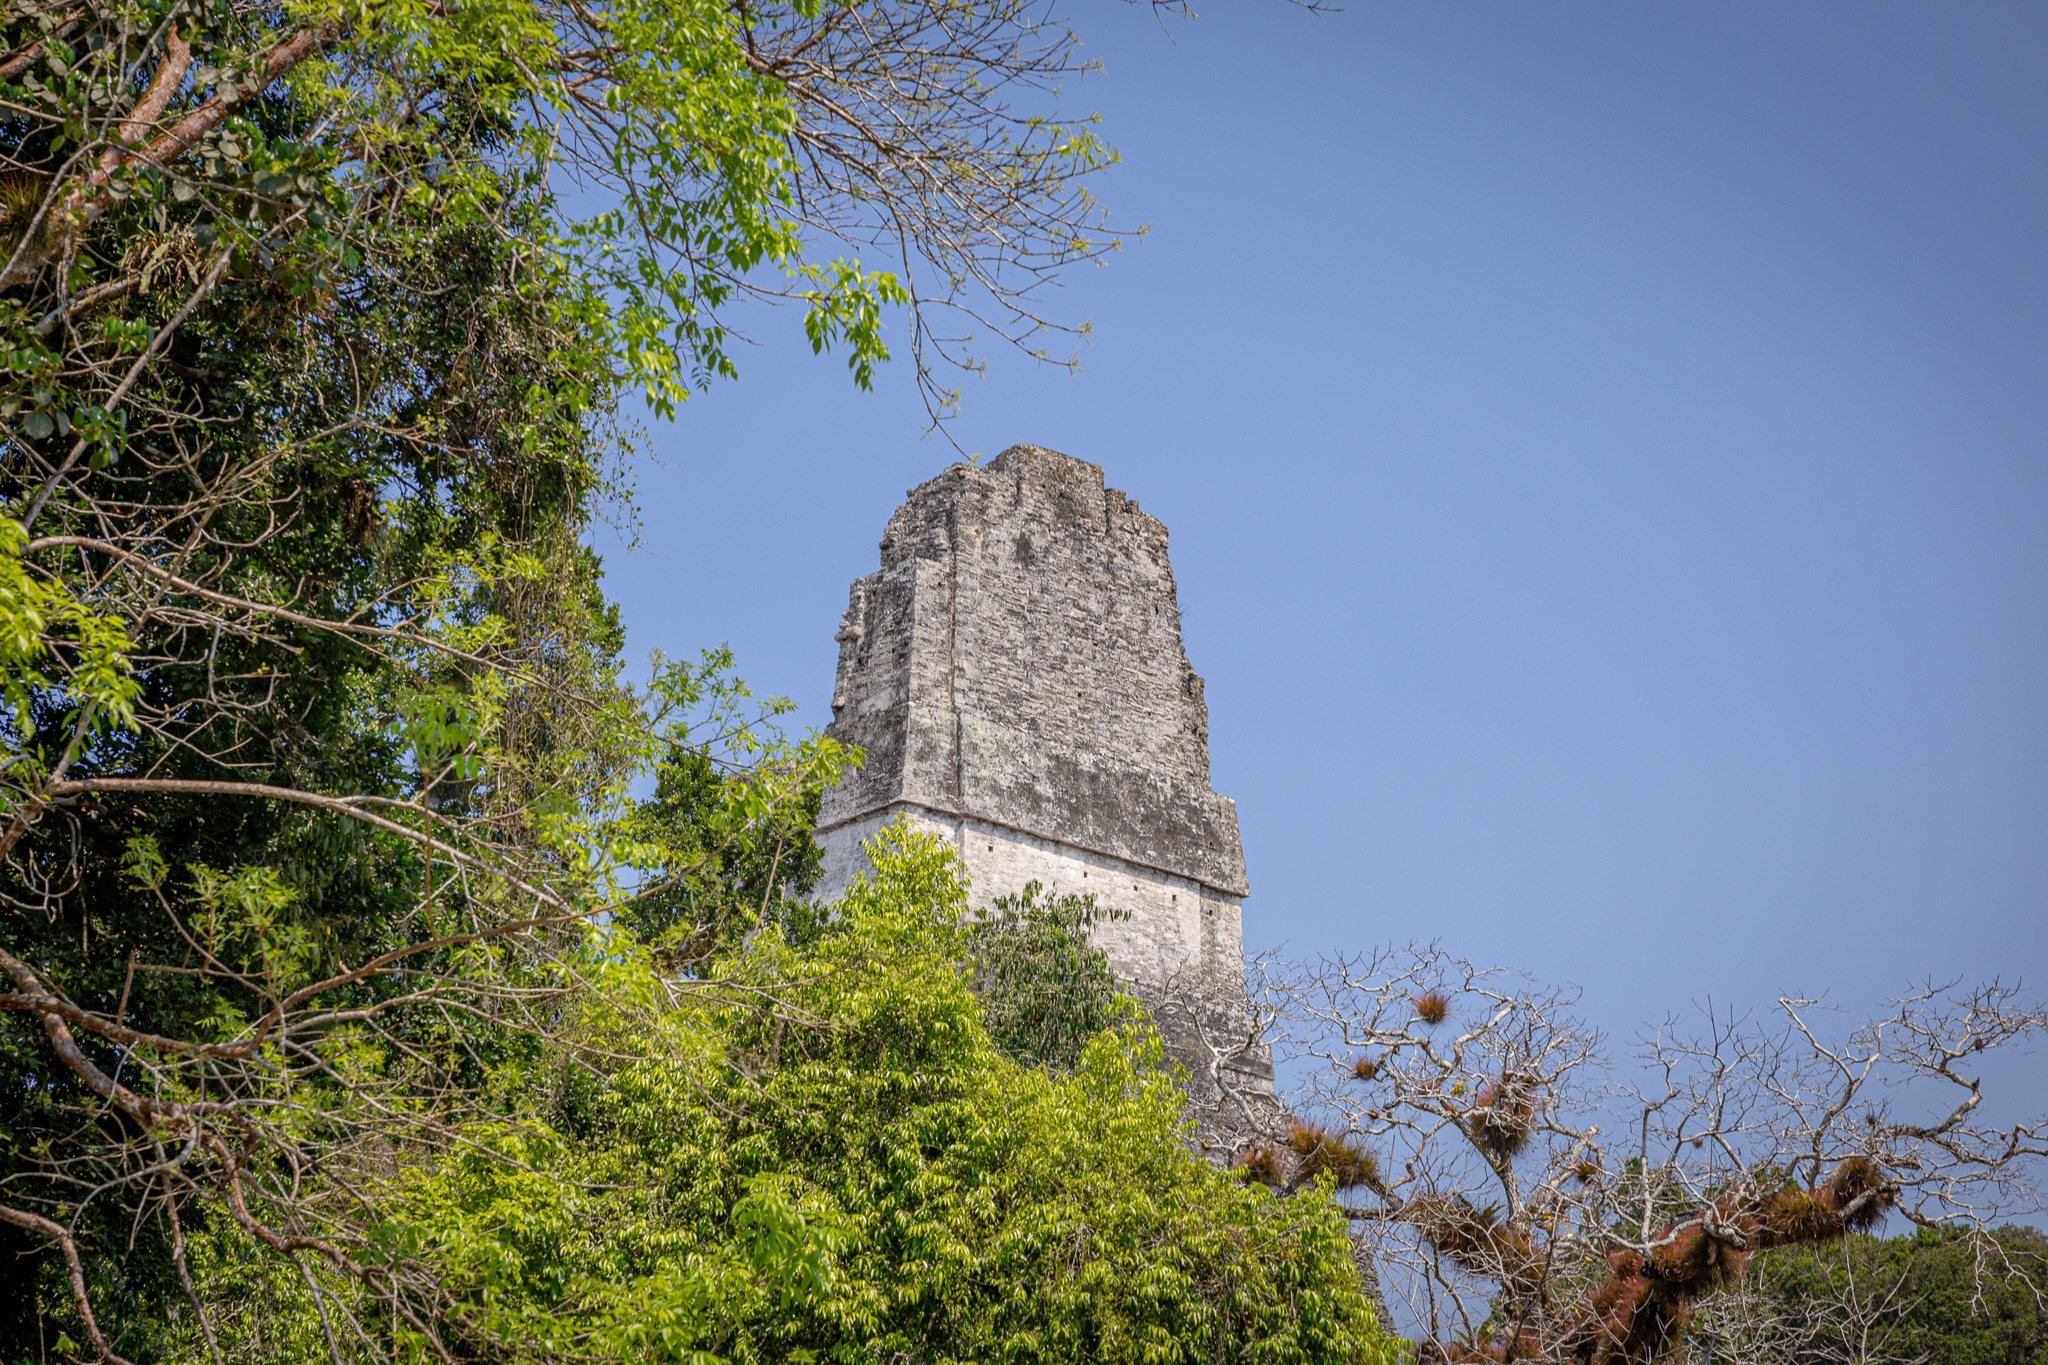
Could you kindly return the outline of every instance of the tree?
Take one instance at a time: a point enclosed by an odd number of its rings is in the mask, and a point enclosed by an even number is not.
[[[742,791],[755,779],[752,772],[730,770],[707,748],[676,747],[667,755],[657,775],[654,797],[639,807],[633,824],[656,845],[667,849],[670,862],[654,870],[656,886],[626,904],[619,917],[673,969],[688,971],[735,946],[747,934],[765,923],[780,923],[785,933],[799,937],[820,913],[806,900],[819,879],[824,849],[809,836],[817,821],[822,792],[816,787],[800,788],[795,799],[766,810],[764,817],[730,829],[717,820],[733,792]],[[779,698],[770,705],[771,716],[786,712]]]
[[[1252,974],[1256,1020],[1279,1053],[1304,1065],[1302,1087],[1238,1158],[1245,1174],[1289,1193],[1325,1174],[1344,1192],[1345,1208],[1373,1249],[1383,1281],[1420,1323],[1420,1358],[1459,1361],[1657,1362],[1683,1360],[1696,1315],[1742,1287],[1751,1263],[1777,1249],[1826,1245],[1897,1219],[1979,1235],[2015,1210],[2040,1207],[2031,1175],[2048,1149],[2048,1122],[1993,1125],[1980,1115],[1984,1054],[2031,1043],[2048,1030],[2048,1013],[2010,986],[1922,985],[1845,1032],[1831,1031],[1819,1001],[1785,997],[1772,1020],[1704,1013],[1695,1031],[1670,1021],[1638,1039],[1633,1073],[1613,1066],[1602,1039],[1572,1012],[1576,994],[1534,986],[1516,971],[1483,969],[1431,946],[1295,964],[1261,961]],[[1245,1040],[1210,1034],[1215,1077],[1250,1122],[1260,1108],[1229,1090],[1226,1062]]]
[[[504,983],[460,945],[498,937],[551,953],[539,921],[560,921],[578,884],[558,812],[600,797],[630,753],[599,718],[622,703],[611,677],[617,625],[594,599],[595,562],[574,542],[595,478],[593,444],[572,408],[520,433],[530,389],[554,382],[546,309],[520,297],[508,258],[472,226],[418,223],[319,306],[225,274],[165,347],[121,461],[53,484],[22,459],[9,471],[42,534],[11,546],[7,825],[8,1145],[2,1204],[33,1283],[76,1305],[71,1330],[102,1355],[112,1350],[86,1306],[97,1295],[133,1330],[188,1277],[177,1201],[206,1191],[290,1245],[254,1188],[305,1159],[432,1126],[430,1095],[463,1093],[462,1032],[433,1025],[437,994],[487,1001]],[[341,1079],[334,1063],[386,1032],[403,1053]],[[38,1294],[9,1299],[14,1342],[37,1340]],[[408,1113],[379,1112],[398,1093]]]
[[[639,691],[621,681],[618,630],[581,532],[618,497],[630,437],[613,418],[622,393],[641,387],[661,414],[731,365],[727,310],[746,297],[795,301],[815,348],[841,348],[860,383],[883,358],[883,310],[907,302],[920,377],[939,406],[927,358],[953,354],[925,320],[954,303],[1032,345],[1031,283],[1113,245],[1076,178],[1107,159],[1086,124],[1005,103],[1076,72],[1071,33],[1024,5],[732,6],[677,0],[604,8],[507,0],[247,5],[181,0],[79,6],[24,0],[1,15],[0,418],[9,424],[0,494],[0,857],[3,861],[0,1218],[31,1292],[0,1305],[9,1350],[56,1330],[88,1357],[157,1350],[166,1304],[198,1298],[191,1247],[228,1229],[298,1276],[341,1276],[397,1314],[447,1307],[383,1242],[366,1172],[441,1159],[478,1114],[514,1115],[503,1065],[540,1048],[602,966],[586,954],[592,927],[688,886],[731,908],[763,830],[785,827],[847,758],[828,744],[779,745],[722,664],[666,665]],[[636,811],[632,784],[668,770],[671,791],[710,764],[722,778],[680,821]],[[893,270],[876,272],[834,245],[884,251]]]
[[[1018,1061],[1072,1070],[1091,1040],[1118,1018],[1120,991],[1105,954],[1090,944],[1091,927],[1098,921],[1129,918],[1127,910],[1098,909],[1093,893],[1045,896],[1042,884],[1033,880],[1020,893],[997,896],[988,910],[978,910],[968,929],[974,988],[982,1003],[986,1024],[996,1048]]]
[[[516,1128],[479,1122],[448,1161],[397,1176],[380,1236],[407,1261],[435,1267],[419,1284],[445,1299],[394,1314],[368,1287],[325,1269],[304,1280],[283,1264],[238,1254],[239,1229],[224,1224],[205,1252],[214,1262],[247,1266],[209,1306],[225,1357],[317,1362],[325,1357],[310,1299],[321,1292],[341,1339],[371,1339],[406,1357],[425,1345],[407,1325],[415,1319],[444,1322],[442,1344],[464,1358],[534,1353],[551,1359],[1049,1361],[1227,1360],[1391,1363],[1395,1353],[1358,1295],[1341,1220],[1330,1206],[1249,1190],[1187,1150],[1181,1100],[1152,1028],[1132,1011],[1089,1040],[1072,1072],[1014,1062],[994,1047],[967,979],[972,944],[958,860],[928,835],[891,828],[869,846],[873,870],[801,944],[770,923],[686,985],[618,942],[597,951],[614,962],[609,982],[540,1056],[510,1066],[535,1108]]]
[[[942,3],[729,5],[712,0],[642,0],[597,11],[566,0],[499,0],[455,7],[423,0],[257,7],[149,0],[98,10],[27,0],[8,11],[5,215],[13,232],[0,286],[17,304],[8,337],[27,442],[49,442],[58,469],[115,457],[135,433],[121,420],[158,351],[225,278],[262,279],[279,299],[317,296],[385,247],[394,220],[416,209],[515,244],[526,288],[549,293],[594,384],[640,382],[663,412],[706,378],[734,372],[721,308],[743,296],[801,302],[813,347],[843,346],[861,383],[883,357],[881,309],[909,302],[918,377],[937,403],[929,358],[956,354],[927,321],[950,308],[1025,345],[1053,325],[1031,302],[1035,285],[1116,245],[1078,178],[1108,160],[1087,119],[1059,118],[1048,95],[1083,70],[1065,24],[1021,0],[963,9]],[[812,256],[835,245],[881,253],[895,273]],[[574,180],[591,212],[572,213],[548,190]],[[538,189],[539,217],[507,209]]]

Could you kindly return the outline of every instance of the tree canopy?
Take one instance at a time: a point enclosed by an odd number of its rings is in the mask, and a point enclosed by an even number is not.
[[[871,848],[874,872],[851,887],[831,920],[790,935],[771,923],[692,979],[670,974],[623,929],[592,933],[579,948],[595,988],[559,998],[570,1017],[536,1046],[499,1048],[485,1086],[505,1103],[446,1126],[437,1144],[329,1154],[295,1213],[345,1247],[345,1259],[270,1256],[246,1224],[192,1209],[185,1235],[194,1296],[110,1327],[114,1348],[133,1358],[320,1362],[365,1359],[808,1360],[1377,1362],[1397,1358],[1360,1291],[1341,1215],[1328,1200],[1277,1200],[1193,1155],[1180,1092],[1149,1022],[1130,1010],[1090,1040],[1071,1071],[1013,1061],[994,1046],[972,987],[973,946],[958,863],[928,836],[890,829]]]
[[[970,330],[1038,352],[1062,324],[1038,311],[1035,287],[1115,245],[1081,179],[1111,156],[1052,96],[1082,70],[1069,29],[1032,4],[515,0],[23,1],[0,12],[0,418],[9,424],[0,495],[0,896],[0,1248],[21,1291],[0,1301],[0,1348],[10,1359],[189,1360],[1388,1360],[1332,1209],[1245,1188],[1190,1155],[1156,1037],[1072,936],[1088,915],[1033,907],[973,940],[953,863],[904,835],[837,907],[807,907],[817,795],[856,755],[775,728],[788,704],[754,698],[717,650],[630,684],[586,528],[629,509],[631,394],[665,417],[698,386],[734,374],[731,310],[747,299],[795,303],[808,339],[870,383],[893,308],[935,417],[940,365],[977,363]],[[1005,1046],[1057,1062],[1030,1066],[992,1042],[973,970],[1051,957],[1064,995]]]
[[[981,1000],[990,1034],[998,1049],[1021,1061],[1072,1069],[1092,1039],[1116,1020],[1121,992],[1104,952],[1091,942],[1091,929],[1099,921],[1129,918],[1129,911],[1098,907],[1093,893],[1048,895],[1040,882],[1030,881],[1018,892],[995,896],[989,908],[977,910],[968,931],[976,991]]]

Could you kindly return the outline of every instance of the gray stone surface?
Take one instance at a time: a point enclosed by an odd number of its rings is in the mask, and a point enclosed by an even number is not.
[[[1015,446],[981,470],[958,464],[911,492],[881,538],[882,569],[855,582],[843,624],[831,734],[865,747],[869,761],[854,780],[829,794],[820,823],[826,827],[903,800],[973,815],[1185,877],[1239,898],[1248,892],[1233,803],[1208,788],[1207,711],[1200,679],[1185,658],[1165,527],[1104,482],[1100,467],[1030,446]]]
[[[961,853],[977,905],[1037,880],[1057,892],[1089,891],[1133,917],[1101,924],[1098,939],[1116,972],[1150,998],[1167,983],[1198,984],[1211,1012],[1243,1014],[1241,900],[1248,891],[1234,803],[1210,789],[1204,685],[1186,660],[1165,527],[1105,482],[1099,466],[1023,444],[980,469],[958,464],[909,492],[882,535],[880,569],[853,582],[843,620],[830,734],[865,750],[866,765],[825,797],[818,833],[827,855],[819,893],[830,897],[865,867],[860,843],[890,818],[908,818],[940,834]],[[1244,1066],[1270,1089],[1270,1064],[1248,1057]]]

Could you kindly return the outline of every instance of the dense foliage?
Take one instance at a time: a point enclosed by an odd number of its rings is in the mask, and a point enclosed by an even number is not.
[[[724,807],[736,779],[707,748],[674,746],[657,772],[654,795],[636,811],[632,827],[649,845],[666,851],[649,890],[624,905],[620,917],[672,970],[690,970],[719,953],[730,951],[763,922],[777,923],[787,932],[801,932],[817,915],[806,900],[820,877],[824,849],[809,836],[817,820],[822,795],[817,787],[798,788],[791,799],[770,809],[738,835],[706,818]]]
[[[1757,1278],[1759,1305],[1793,1341],[1780,1355],[1784,1365],[1827,1365],[1840,1361],[1921,1361],[1952,1365],[2048,1365],[2048,1236],[2035,1228],[2007,1226],[1982,1239],[1922,1230],[1891,1238],[1856,1236],[1836,1246],[1777,1253],[1763,1260]]]
[[[934,305],[980,307],[1015,341],[1033,335],[1028,283],[1112,244],[1075,176],[1106,160],[1084,123],[1009,108],[1075,70],[1072,34],[1035,7],[633,0],[601,10],[544,0],[234,3],[230,0],[19,1],[0,9],[0,918],[0,1232],[13,1292],[0,1296],[0,1352],[9,1358],[160,1356],[175,1305],[236,1303],[220,1285],[286,1272],[315,1287],[312,1316],[268,1319],[266,1331],[316,1332],[330,1358],[395,1349],[391,1320],[434,1342],[460,1308],[444,1264],[406,1255],[389,1240],[396,1173],[431,1169],[491,1124],[523,1125],[532,1095],[523,1080],[614,968],[590,947],[595,924],[659,927],[672,972],[733,946],[809,874],[786,840],[845,758],[827,743],[782,744],[720,655],[623,682],[620,630],[583,539],[594,516],[631,513],[616,485],[632,444],[612,414],[634,389],[666,414],[696,385],[733,371],[725,310],[745,297],[794,301],[813,347],[838,350],[863,384],[881,360],[884,310],[904,303],[919,367],[946,345],[925,326]]]
[[[1119,988],[1104,952],[1092,944],[1091,929],[1099,921],[1129,918],[1129,911],[1098,909],[1093,893],[1047,895],[1041,883],[1032,880],[1020,892],[996,896],[988,909],[978,909],[968,930],[976,993],[982,1001],[987,1028],[997,1049],[1018,1061],[1074,1069],[1091,1040],[1116,1020],[1120,1007]]]
[[[797,942],[770,924],[681,993],[618,937],[592,942],[613,960],[605,989],[568,1032],[575,1049],[510,1063],[507,1076],[535,1099],[519,1123],[478,1125],[444,1161],[391,1172],[385,1245],[436,1266],[456,1354],[652,1360],[1392,1362],[1360,1292],[1342,1220],[1328,1200],[1279,1200],[1213,1169],[1186,1149],[1181,1093],[1162,1064],[1158,1035],[1134,1012],[1089,1040],[1072,1072],[1018,1064],[995,1048],[968,982],[971,949],[958,864],[930,838],[890,829],[874,845],[875,874],[852,886],[831,921]],[[229,1358],[318,1361],[326,1355],[306,1284],[288,1265],[255,1260],[231,1227],[211,1242],[222,1349]],[[332,1306],[410,1357],[432,1349],[398,1317],[381,1321],[360,1289],[321,1273]]]
[[[134,397],[132,442],[77,494],[36,480],[34,462],[9,467],[16,511],[45,493],[23,580],[76,602],[119,639],[120,665],[94,677],[48,612],[22,611],[10,625],[42,629],[30,652],[47,670],[5,720],[9,782],[7,971],[16,997],[0,1042],[8,1251],[32,1294],[7,1297],[4,1326],[13,1342],[37,1339],[36,1316],[70,1298],[65,1260],[82,1247],[87,1288],[128,1323],[179,1287],[172,1250],[181,1234],[164,1200],[204,1165],[262,1180],[261,1152],[332,1151],[363,1112],[320,1115],[361,1081],[364,1103],[462,1088],[464,1033],[404,1002],[439,975],[463,973],[458,938],[497,910],[463,873],[515,860],[561,866],[565,843],[540,795],[574,805],[614,784],[623,755],[572,696],[615,707],[616,621],[595,595],[596,563],[575,537],[598,477],[593,440],[571,407],[526,419],[563,370],[547,308],[520,294],[514,261],[477,227],[397,214],[390,249],[323,300],[291,297],[261,278],[223,278],[187,317]],[[389,1011],[412,1071],[335,1077],[364,1009]],[[147,294],[130,302],[147,319],[174,306]],[[210,1135],[183,1122],[205,1113],[222,1118]]]

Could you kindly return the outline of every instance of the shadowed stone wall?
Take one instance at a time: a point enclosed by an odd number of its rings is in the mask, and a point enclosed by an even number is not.
[[[1099,466],[1020,444],[981,469],[957,464],[909,493],[881,538],[881,569],[853,583],[842,628],[830,735],[865,749],[867,765],[825,796],[818,834],[827,854],[819,894],[831,897],[865,866],[860,843],[888,820],[904,815],[939,832],[961,852],[978,906],[1036,879],[1057,892],[1090,892],[1133,917],[1100,925],[1096,937],[1115,971],[1147,997],[1170,981],[1195,988],[1220,1022],[1243,1016],[1241,900],[1248,892],[1234,803],[1209,789],[1208,720],[1201,681],[1185,658],[1165,527],[1105,482]],[[1161,1020],[1192,1067],[1194,1043]],[[1270,1066],[1260,1059],[1246,1066],[1270,1090]]]

